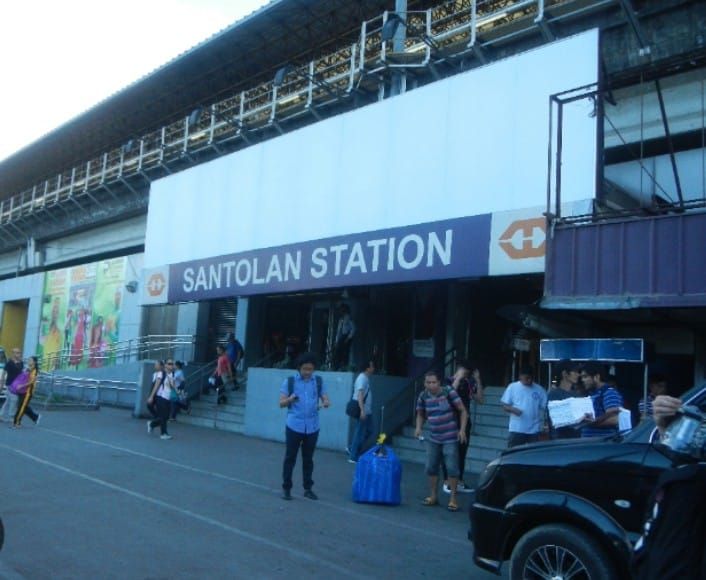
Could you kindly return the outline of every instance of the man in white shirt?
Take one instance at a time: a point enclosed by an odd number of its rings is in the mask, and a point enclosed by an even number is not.
[[[501,399],[504,411],[510,414],[508,448],[523,444],[536,442],[543,427],[547,402],[547,395],[545,390],[539,385],[533,382],[533,371],[529,368],[522,368],[519,374],[519,380],[508,385]]]
[[[356,426],[351,446],[350,445],[349,463],[356,463],[361,453],[363,446],[367,440],[373,433],[374,423],[372,412],[372,395],[370,385],[370,377],[375,371],[374,361],[371,360],[364,363],[361,368],[361,372],[355,380],[352,399],[357,401],[360,409],[360,416],[356,421]]]

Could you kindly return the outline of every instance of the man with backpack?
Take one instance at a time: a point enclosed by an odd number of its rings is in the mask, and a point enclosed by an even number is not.
[[[286,379],[281,385],[279,403],[280,408],[287,408],[286,431],[286,448],[283,466],[283,499],[291,501],[292,473],[301,447],[302,459],[304,497],[313,500],[319,499],[313,491],[313,457],[319,435],[319,400],[324,408],[329,408],[330,402],[325,387],[320,376],[314,374],[317,359],[310,353],[304,353],[297,360],[298,373]]]
[[[435,371],[430,371],[425,374],[425,388],[418,398],[416,406],[416,425],[415,436],[421,439],[425,419],[429,424],[429,439],[427,443],[427,453],[426,472],[429,479],[430,495],[423,500],[423,506],[438,506],[438,481],[442,458],[446,466],[450,495],[447,510],[454,512],[459,510],[456,497],[459,476],[458,443],[466,443],[466,427],[468,420],[468,413],[460,397],[452,387],[442,386],[440,374]],[[455,417],[459,414],[460,426]]]

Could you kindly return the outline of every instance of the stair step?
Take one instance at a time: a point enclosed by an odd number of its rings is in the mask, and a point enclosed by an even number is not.
[[[470,449],[488,449],[503,450],[507,448],[507,437],[498,438],[498,437],[475,436],[471,438],[471,442]]]
[[[481,414],[479,413],[476,418],[476,422],[475,423],[477,427],[481,425],[487,426],[498,427],[503,427],[508,428],[508,418],[507,413],[503,416],[491,414],[489,415]]]
[[[508,431],[507,426],[495,426],[487,425],[479,424],[481,425],[476,424],[473,428],[473,432],[471,436],[472,443],[475,437],[484,436],[502,438],[506,439],[508,435]]]
[[[232,405],[228,404],[222,405],[217,405],[214,403],[206,403],[192,402],[191,406],[192,414],[196,413],[201,414],[207,413],[230,414],[244,416],[245,410],[245,405]]]
[[[195,426],[240,433],[244,433],[244,423],[236,421],[228,421],[221,418],[217,419],[206,417],[196,416],[190,415],[192,416],[183,416],[178,418],[178,423],[186,424]]]

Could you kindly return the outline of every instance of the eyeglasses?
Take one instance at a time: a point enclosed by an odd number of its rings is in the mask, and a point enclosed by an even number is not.
[[[166,365],[167,364],[168,365],[172,365],[175,364],[171,361],[167,361]]]

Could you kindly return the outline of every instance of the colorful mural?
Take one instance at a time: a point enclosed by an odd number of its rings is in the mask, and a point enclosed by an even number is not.
[[[114,347],[119,339],[119,326],[122,295],[125,279],[126,258],[122,257],[48,272],[45,277],[39,344],[37,351],[48,369],[71,367],[75,368],[100,367],[114,362]]]

